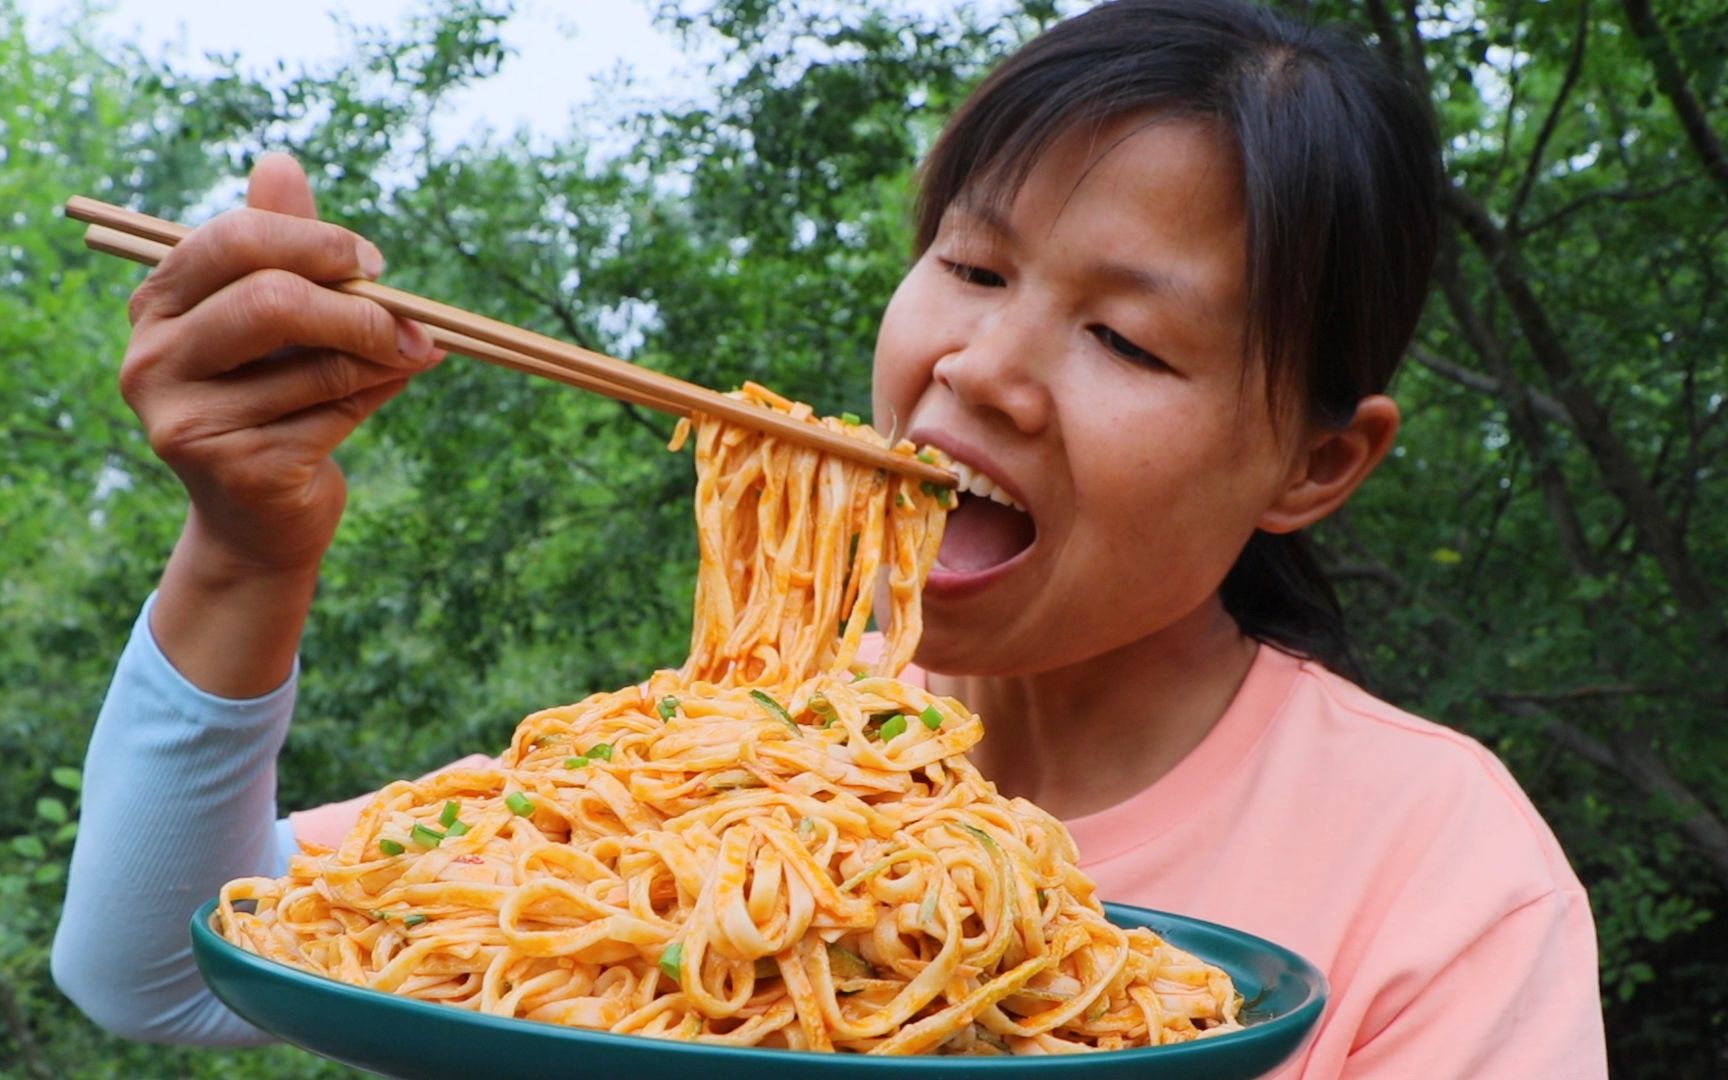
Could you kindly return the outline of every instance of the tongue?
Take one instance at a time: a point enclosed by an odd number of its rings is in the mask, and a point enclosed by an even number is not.
[[[1028,547],[1035,537],[1036,529],[1032,518],[1027,514],[984,498],[963,494],[957,507],[949,515],[937,561],[943,568],[965,572],[981,571],[1007,561]]]

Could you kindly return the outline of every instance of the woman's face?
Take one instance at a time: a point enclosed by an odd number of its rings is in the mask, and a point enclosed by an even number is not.
[[[1010,205],[998,208],[961,199],[948,208],[935,241],[900,284],[884,316],[875,355],[874,402],[878,423],[946,451],[980,487],[997,486],[1025,512],[977,495],[961,496],[925,594],[926,624],[918,659],[933,670],[959,674],[1029,674],[1087,660],[1197,619],[1294,467],[1293,442],[1279,437],[1267,408],[1259,364],[1245,364],[1246,228],[1239,167],[1231,147],[1200,122],[1138,117],[1062,138],[1046,153]]]

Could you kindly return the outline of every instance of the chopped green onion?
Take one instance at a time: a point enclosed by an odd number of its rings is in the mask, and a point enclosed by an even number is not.
[[[816,826],[812,818],[805,816],[798,821],[796,828],[799,835],[806,838],[814,835]]]
[[[531,816],[535,809],[532,799],[521,791],[509,793],[505,801],[509,809],[518,816]]]
[[[962,824],[961,828],[973,835],[988,847],[994,849],[998,846],[992,837],[986,832],[969,824]]]
[[[663,720],[671,720],[679,706],[678,698],[669,695],[662,698],[657,706],[659,714]]]
[[[935,485],[929,481],[920,481],[920,490],[924,495],[934,496],[937,489]]]
[[[917,460],[929,464],[935,464],[935,457],[933,451],[926,449],[918,452],[916,455]]]
[[[903,492],[896,492],[895,499],[895,503],[896,507],[904,507],[907,503]]]
[[[370,913],[371,917],[379,921],[387,921],[392,917],[390,912],[382,910],[372,910]]]
[[[379,841],[379,847],[383,854],[390,856],[395,856],[403,854],[405,850],[404,845],[397,841],[389,838],[384,838]]]
[[[866,670],[862,670],[855,673],[851,682],[856,683],[870,677],[870,672]]]
[[[951,497],[950,489],[943,487],[935,487],[933,494],[939,506],[946,509],[950,505]]]
[[[681,981],[682,954],[682,942],[674,942],[663,951],[658,961],[658,968],[671,979],[675,981]]]
[[[440,824],[446,828],[456,823],[460,812],[459,804],[455,801],[448,801],[445,805],[440,816]]]
[[[575,769],[583,767],[588,764],[588,759],[584,756],[573,756],[568,758],[564,762],[564,767],[568,769]]]
[[[588,751],[585,756],[591,761],[596,759],[603,760],[611,760],[612,754],[612,747],[606,743],[601,743],[596,745]]]
[[[824,730],[830,728],[838,721],[837,712],[832,704],[823,693],[818,692],[811,697],[808,707],[811,711],[824,719],[822,726]]]
[[[934,731],[940,728],[942,721],[941,713],[933,706],[927,706],[919,715],[922,722],[927,729]]]
[[[1005,1054],[1012,1054],[1012,1048],[1002,1037],[975,1023],[973,1027],[977,1038],[1000,1053]]]
[[[862,955],[837,943],[829,943],[826,948],[831,973],[835,979],[867,979],[875,977],[875,970]]]
[[[929,888],[920,906],[919,917],[919,926],[928,925],[934,916],[939,898],[939,888]]]
[[[762,780],[747,770],[735,769],[710,774],[706,782],[709,790],[734,790],[764,786]]]
[[[786,724],[796,733],[800,731],[799,727],[784,707],[770,695],[758,689],[751,689],[750,696],[756,700],[770,716]]]
[[[840,418],[845,424],[852,426],[856,426],[861,425],[862,421],[858,414],[850,412],[843,412]]]
[[[469,831],[470,826],[459,820],[452,823],[449,827],[446,833],[447,837],[454,837],[462,835]]]
[[[438,847],[445,834],[421,824],[416,823],[412,828],[410,834],[411,841],[420,846],[430,848]]]
[[[906,731],[908,727],[906,717],[901,714],[897,714],[882,724],[878,734],[881,741],[886,742],[891,740]]]
[[[416,926],[427,921],[427,916],[419,913],[414,913],[404,917],[403,924],[406,928]]]

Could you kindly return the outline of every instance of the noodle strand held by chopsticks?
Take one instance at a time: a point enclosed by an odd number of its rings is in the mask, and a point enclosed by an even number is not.
[[[287,878],[239,878],[222,889],[218,927],[230,942],[272,959],[346,982],[492,1014],[675,1039],[865,1053],[1048,1054],[1165,1044],[1237,1030],[1240,999],[1226,975],[1141,929],[1123,931],[1107,922],[1065,827],[1029,802],[1001,797],[965,757],[984,729],[964,706],[893,678],[911,658],[921,627],[919,593],[938,548],[950,494],[699,416],[673,440],[695,437],[700,562],[689,660],[638,685],[530,715],[496,769],[449,772],[384,788],[337,850],[310,850],[293,858]],[[810,416],[809,409],[751,384],[738,397],[885,446],[873,429]],[[871,669],[855,662],[885,570],[887,647]]]

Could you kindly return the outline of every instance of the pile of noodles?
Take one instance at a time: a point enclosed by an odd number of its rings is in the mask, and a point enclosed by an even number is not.
[[[983,725],[959,703],[896,680],[919,636],[919,591],[938,547],[950,493],[700,417],[695,423],[701,563],[690,657],[683,669],[657,671],[646,683],[536,713],[523,720],[499,767],[394,783],[376,795],[340,848],[297,854],[284,879],[240,878],[222,889],[217,927],[229,941],[268,958],[360,986],[503,1016],[684,1040],[868,1053],[1039,1054],[1157,1045],[1235,1030],[1240,1000],[1226,974],[1141,929],[1123,931],[1107,922],[1065,827],[1028,801],[1002,798],[966,759]],[[888,647],[870,669],[856,663],[882,566],[888,570]],[[881,436],[748,386],[744,398],[885,446]]]

